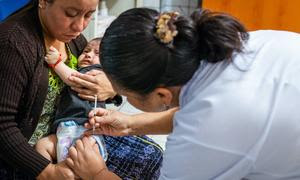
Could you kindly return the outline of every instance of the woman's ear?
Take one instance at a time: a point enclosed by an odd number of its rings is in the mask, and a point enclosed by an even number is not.
[[[172,91],[170,89],[166,88],[158,87],[160,88],[156,88],[154,91],[154,92],[157,96],[161,102],[159,103],[166,105],[164,106],[169,107],[171,105],[173,97]]]
[[[45,8],[47,3],[46,0],[39,0],[39,2],[38,7],[42,9],[44,9]]]

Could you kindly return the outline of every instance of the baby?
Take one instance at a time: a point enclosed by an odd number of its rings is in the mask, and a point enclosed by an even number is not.
[[[58,103],[54,122],[51,128],[51,133],[56,133],[56,135],[52,134],[39,140],[36,145],[36,150],[49,160],[59,162],[63,160],[67,157],[69,147],[74,143],[76,139],[80,138],[84,131],[86,130],[83,126],[84,122],[86,122],[88,118],[88,113],[95,107],[100,107],[105,108],[105,102],[97,102],[99,101],[91,102],[79,98],[77,94],[69,87],[65,87],[61,93],[61,97]],[[78,72],[85,73],[93,69],[101,70],[101,68],[99,56],[100,38],[95,38],[88,43],[83,52],[78,59]],[[54,47],[50,47],[45,59],[48,64],[67,85],[72,85],[72,82],[68,80],[69,76],[77,71],[69,67],[61,61],[61,55]],[[92,136],[98,145],[101,155],[105,161],[107,158],[107,154],[102,136],[96,135],[98,136]]]

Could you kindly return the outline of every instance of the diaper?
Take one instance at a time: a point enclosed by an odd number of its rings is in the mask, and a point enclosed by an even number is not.
[[[66,122],[61,122],[58,126],[56,134],[57,136],[57,162],[60,162],[66,159],[68,155],[68,151],[71,146],[75,144],[76,140],[80,138],[86,129],[82,125],[78,125],[75,121],[64,121]],[[92,135],[92,136],[96,141],[97,144],[99,148],[100,153],[105,162],[106,161],[108,157],[108,155],[102,135]]]

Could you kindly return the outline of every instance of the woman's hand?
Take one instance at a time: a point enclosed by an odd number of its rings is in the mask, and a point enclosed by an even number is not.
[[[77,179],[77,178],[73,171],[67,166],[66,161],[63,161],[57,164],[52,164],[50,163],[39,175],[36,179],[39,180],[72,180]]]
[[[87,100],[92,101],[94,100],[94,96],[97,95],[97,99],[100,101],[104,101],[115,96],[116,92],[114,91],[110,82],[106,76],[103,71],[95,70],[91,70],[93,71],[90,71],[85,74],[77,73],[73,73],[69,78],[69,80],[75,84],[77,84],[71,88],[75,91],[78,92],[79,97],[80,97]]]
[[[98,147],[93,138],[83,137],[83,139],[81,140],[77,140],[75,146],[76,147],[72,146],[69,150],[69,156],[66,160],[67,164],[77,173],[82,179],[91,179],[100,174],[104,171],[107,171],[107,168],[103,159],[100,154]]]
[[[87,131],[84,133],[88,135],[95,134],[101,134],[113,136],[125,136],[130,135],[131,130],[130,125],[130,118],[131,116],[120,112],[101,108],[97,108],[89,113],[89,123],[86,123],[85,126],[86,128],[91,129]],[[94,125],[96,127],[95,131],[91,130]]]

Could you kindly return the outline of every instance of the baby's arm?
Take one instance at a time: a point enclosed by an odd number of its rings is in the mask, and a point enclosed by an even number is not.
[[[35,146],[36,151],[38,152],[46,158],[50,160],[51,162],[56,161],[56,150],[57,138],[55,134],[51,134],[53,135],[50,135],[40,139]]]
[[[63,81],[65,83],[70,86],[74,85],[75,84],[68,80],[68,78],[72,73],[77,72],[76,70],[72,69],[66,65],[66,64],[61,61],[61,55],[57,49],[52,46],[51,46],[45,58],[45,59],[49,66],[52,66],[52,68],[56,73]]]

